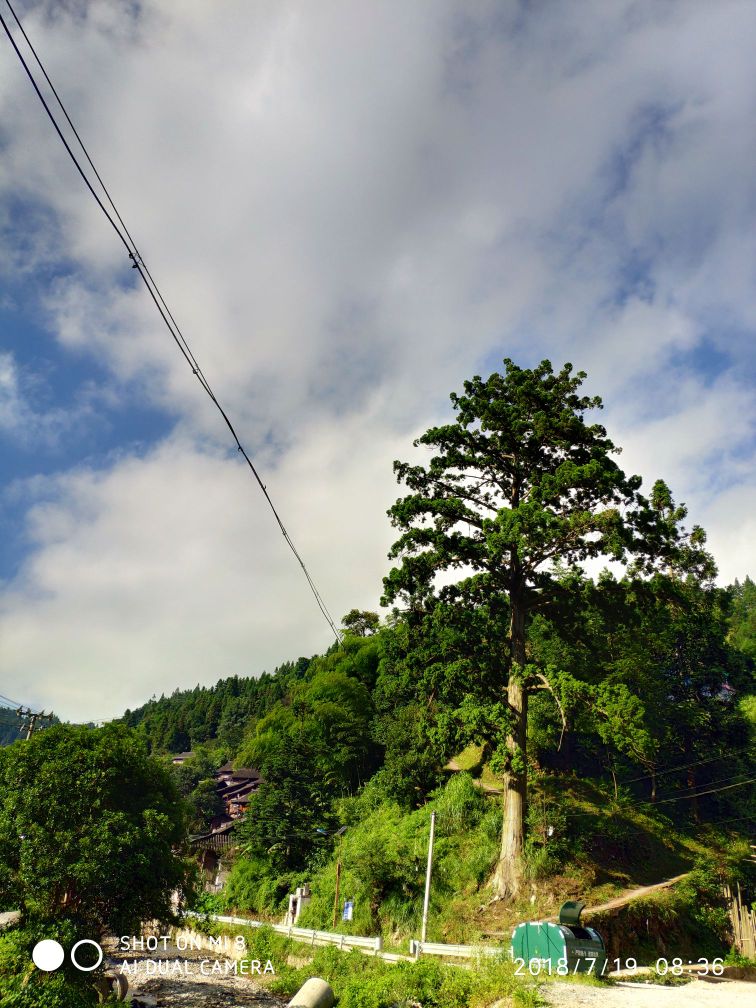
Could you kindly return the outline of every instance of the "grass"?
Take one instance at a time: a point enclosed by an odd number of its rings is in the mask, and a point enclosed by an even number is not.
[[[522,921],[555,917],[565,899],[579,898],[589,906],[598,906],[639,887],[656,884],[688,871],[702,858],[726,861],[732,849],[732,840],[705,825],[689,832],[679,828],[659,811],[628,803],[627,797],[614,798],[613,790],[595,781],[546,774],[536,781],[531,791],[531,802],[552,803],[566,815],[566,836],[560,838],[564,852],[562,867],[547,877],[527,880],[521,898],[513,902],[491,902],[484,889],[459,894],[450,901],[444,924],[444,940],[474,942],[477,935],[489,936],[507,945],[514,925]],[[671,932],[680,924],[699,930],[695,921],[679,918],[691,908],[663,889],[646,903],[652,924],[656,920],[656,934],[648,937],[646,952],[655,960],[662,952],[665,925]],[[620,947],[611,953],[623,958],[644,947],[640,935],[632,936],[629,928],[617,931]],[[470,746],[455,759],[456,764],[480,774],[480,750]],[[682,934],[671,934],[671,940],[680,944]],[[493,796],[488,799],[494,807],[501,800]]]
[[[474,963],[472,969],[462,969],[430,959],[411,962],[389,963],[355,951],[343,952],[334,947],[308,948],[264,927],[259,929],[229,928],[224,926],[223,931],[230,934],[243,934],[247,943],[248,958],[273,962],[276,972],[275,976],[256,976],[255,980],[271,992],[289,997],[296,993],[309,977],[316,975],[327,981],[336,995],[338,1008],[387,1008],[419,1001],[426,1008],[485,1008],[497,999],[507,997],[515,1008],[541,1008],[545,1003],[539,993],[538,985],[532,979],[515,977],[513,963],[506,957],[497,958],[485,957]]]
[[[724,864],[735,851],[733,841],[711,829],[685,832],[656,810],[628,805],[626,796],[616,800],[612,789],[597,782],[561,775],[540,775],[531,788],[531,805],[543,804],[546,825],[553,807],[557,833],[544,844],[530,844],[531,870],[516,901],[494,901],[486,884],[496,860],[501,819],[501,797],[484,795],[466,773],[456,774],[431,801],[438,816],[428,940],[472,945],[493,943],[508,951],[513,927],[523,921],[555,918],[565,899],[582,899],[588,907],[600,905],[632,889],[660,882],[689,870],[704,856]],[[383,933],[384,947],[406,954],[408,937],[417,937],[422,904],[429,806],[408,814],[387,803],[354,820],[342,851],[342,890],[355,897],[355,919],[343,929],[356,934]],[[652,963],[661,956],[682,955],[686,959],[722,954],[720,935],[724,932],[719,896],[721,883],[711,871],[707,893],[685,884],[651,894],[622,908],[588,918],[605,938],[609,959],[634,957],[641,963]],[[301,925],[326,928],[330,925],[335,861],[330,861],[309,879],[314,896]],[[457,766],[479,767],[480,752],[469,748],[456,759]],[[376,892],[380,901],[377,915],[368,914],[369,899]],[[302,955],[303,945],[291,953]]]

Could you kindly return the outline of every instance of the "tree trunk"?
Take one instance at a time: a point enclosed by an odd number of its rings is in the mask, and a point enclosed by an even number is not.
[[[504,807],[500,855],[492,881],[495,895],[500,898],[514,897],[518,894],[522,879],[522,857],[527,796],[526,769],[527,719],[527,693],[522,680],[525,664],[524,608],[512,603],[511,644],[512,661],[507,692],[509,711],[514,720],[511,734],[507,738],[507,745],[510,755],[510,770],[504,775]]]

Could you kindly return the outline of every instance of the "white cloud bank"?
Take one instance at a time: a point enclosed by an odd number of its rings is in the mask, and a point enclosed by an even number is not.
[[[71,13],[58,4],[32,5],[25,22],[210,381],[232,414],[333,614],[377,602],[391,532],[384,511],[396,494],[389,463],[446,409],[446,395],[472,373],[494,369],[505,354],[524,364],[571,359],[608,403],[604,422],[626,451],[623,464],[652,480],[661,474],[705,526],[725,579],[756,572],[752,519],[754,494],[754,182],[756,89],[751,68],[756,9],[750,2],[520,5],[494,2],[146,3],[138,9],[101,0]],[[23,236],[10,209],[2,217],[9,269],[33,278],[35,266],[58,262],[56,281],[39,290],[60,345],[107,363],[115,388],[136,381],[143,395],[179,418],[175,435],[142,458],[122,457],[96,472],[82,469],[46,480],[44,500],[31,507],[28,560],[3,593],[0,628],[3,691],[75,718],[108,714],[160,692],[237,672],[245,675],[327,645],[329,635],[249,476],[223,455],[224,431],[141,290],[123,287],[133,277],[120,247],[76,179],[14,62],[0,64],[0,207],[32,206]]]

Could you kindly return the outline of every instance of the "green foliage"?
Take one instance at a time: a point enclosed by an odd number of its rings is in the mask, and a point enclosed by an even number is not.
[[[353,609],[342,618],[342,625],[347,632],[362,637],[369,636],[376,632],[380,624],[380,617],[375,612]]]
[[[756,586],[749,576],[742,584],[736,580],[730,590],[732,599],[732,607],[729,622],[729,641],[733,647],[748,657],[752,662],[756,662]]]
[[[485,796],[475,785],[468,773],[458,773],[453,775],[444,788],[440,790],[434,804],[436,815],[436,829],[439,836],[447,836],[467,830],[474,830],[488,810]]]
[[[740,700],[739,709],[749,726],[750,733],[752,739],[756,740],[756,695],[751,695],[745,696]]]
[[[269,856],[256,856],[250,853],[242,853],[234,862],[223,894],[226,908],[230,910],[261,913],[272,912],[279,909],[288,893],[299,884],[296,873],[276,872]]]
[[[85,974],[73,967],[67,955],[60,969],[47,973],[36,968],[32,961],[32,949],[42,939],[57,939],[64,948],[69,950],[81,935],[71,921],[58,921],[25,925],[0,933],[0,1008],[89,1008],[98,1002],[92,983],[91,974]]]
[[[291,995],[312,975],[320,976],[330,984],[338,1000],[339,1008],[399,1008],[421,1003],[424,1008],[483,1008],[499,998],[510,998],[516,1008],[537,1008],[545,1003],[534,985],[515,978],[513,964],[506,958],[484,957],[470,970],[445,965],[430,959],[392,964],[366,957],[358,952],[342,953],[332,947],[316,950],[311,962],[297,970],[286,968],[268,988],[275,993]]]
[[[334,798],[352,793],[378,767],[380,751],[371,736],[372,700],[368,686],[344,670],[368,670],[375,647],[373,640],[350,639],[324,659],[312,662],[311,677],[294,685],[283,701],[256,723],[237,756],[237,762],[259,767],[264,779],[255,798],[254,811],[237,830],[243,852],[258,862],[267,861],[272,876],[303,869],[322,847],[323,834],[333,830],[335,820],[331,805]]]
[[[212,688],[196,686],[193,690],[177,690],[169,697],[154,698],[138,709],[125,712],[123,720],[129,726],[139,728],[152,751],[176,753],[189,750],[207,742],[236,752],[251,721],[264,716],[285,696],[290,687],[307,673],[309,659],[301,658],[294,662],[283,663],[271,674],[266,672],[255,678],[232,677],[220,681]]]
[[[731,702],[727,690],[747,691],[752,681],[742,658],[726,641],[728,593],[711,584],[664,573],[642,580],[626,577],[620,580],[606,572],[595,582],[582,575],[570,575],[563,607],[548,619],[539,616],[530,626],[529,642],[533,659],[545,669],[559,696],[568,723],[561,753],[554,752],[563,729],[556,709],[545,701],[536,706],[532,737],[541,761],[557,769],[570,765],[595,777],[599,767],[621,778],[639,778],[635,794],[651,795],[655,769],[664,769],[663,791],[690,790],[721,777],[721,765],[710,758],[721,751],[733,771],[748,771],[748,759],[730,755],[747,743],[747,723],[737,704]],[[740,800],[736,792],[702,799],[697,812],[723,815],[728,802]],[[666,772],[670,766],[682,765],[686,768],[674,776]],[[689,813],[697,814],[692,802]]]
[[[214,774],[222,762],[221,754],[212,752],[205,747],[198,747],[193,756],[177,766],[171,766],[181,793],[186,799],[189,819],[189,828],[191,832],[198,833],[206,830],[213,818],[222,814],[224,810],[224,804],[218,793]]]
[[[340,896],[354,900],[354,918],[351,925],[339,925],[360,934],[401,932],[407,934],[419,927],[425,878],[431,811],[437,812],[437,823],[431,903],[431,933],[442,926],[451,896],[477,888],[489,875],[496,857],[501,819],[497,809],[489,810],[485,798],[467,774],[456,774],[424,808],[408,813],[399,804],[386,800],[369,784],[359,797],[340,802],[339,814],[347,826],[338,853],[342,867]],[[307,926],[330,927],[335,890],[335,858],[310,875],[312,901],[301,920]]]
[[[25,921],[73,920],[86,938],[105,930],[119,934],[134,932],[145,919],[171,919],[170,893],[187,885],[187,864],[172,851],[186,837],[183,806],[170,772],[156,759],[149,757],[135,733],[121,725],[112,724],[98,729],[59,724],[0,751],[0,906],[20,908]]]

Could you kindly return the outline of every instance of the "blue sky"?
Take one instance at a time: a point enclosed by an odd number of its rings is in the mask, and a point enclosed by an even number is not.
[[[398,493],[390,463],[410,455],[412,438],[448,415],[448,394],[474,373],[489,373],[506,355],[527,366],[545,357],[588,371],[587,390],[604,398],[602,421],[623,451],[622,464],[648,481],[663,477],[706,530],[724,582],[756,572],[756,480],[754,424],[756,82],[751,69],[756,7],[748,0],[531,4],[457,0],[228,3],[94,0],[74,7],[26,0],[18,10],[192,348],[255,459],[290,532],[336,618],[352,607],[376,608],[392,534],[385,512]],[[0,458],[0,692],[71,718],[113,716],[153,695],[232,674],[251,674],[329,646],[328,631],[255,485],[232,451],[224,428],[167,335],[115,237],[76,176],[6,42],[0,49]]]

